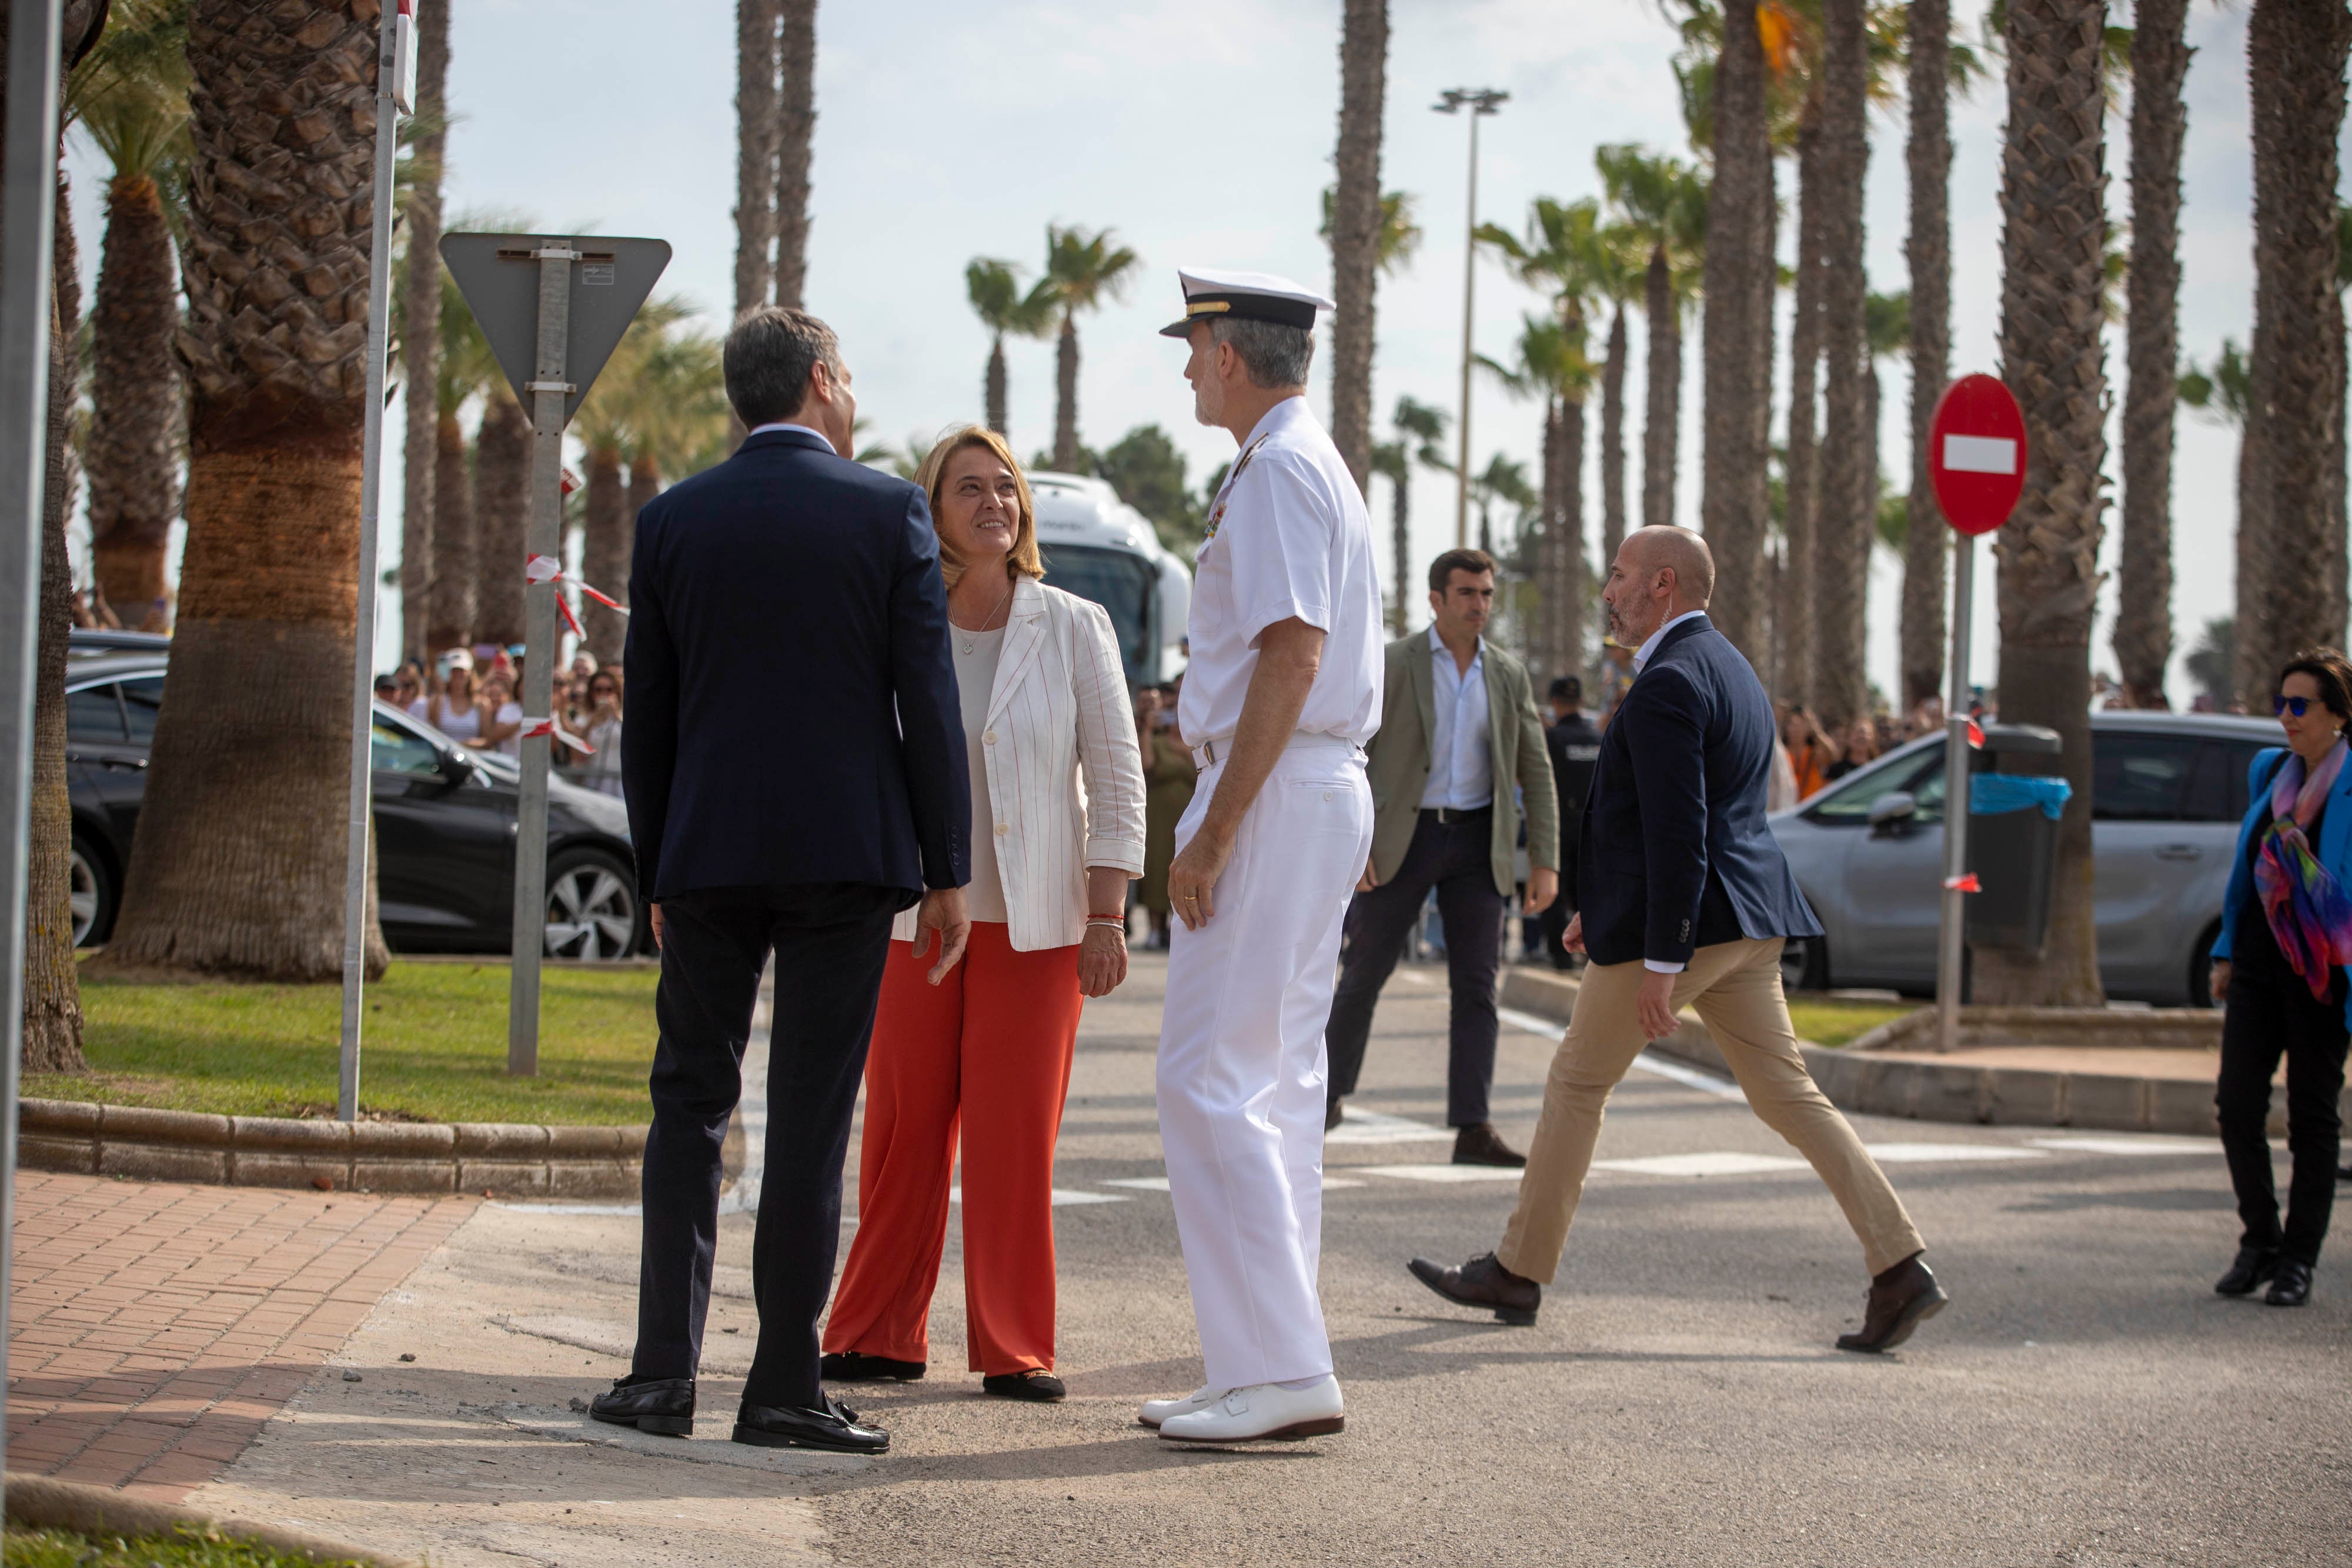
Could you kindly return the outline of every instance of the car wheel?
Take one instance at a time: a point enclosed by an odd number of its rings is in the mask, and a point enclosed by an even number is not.
[[[616,858],[602,851],[583,849],[564,852],[554,858],[548,870],[544,951],[549,957],[595,960],[617,959],[629,956],[642,946],[646,915],[630,871]]]
[[[2220,927],[2217,922],[2202,934],[2193,949],[2188,977],[2189,1001],[2191,1008],[2210,1009],[2216,1005],[2210,992],[2211,949],[2220,934]]]
[[[1810,938],[1792,938],[1784,942],[1780,963],[1784,992],[1798,991],[1827,991],[1830,988],[1829,969],[1825,937],[1817,936]]]
[[[104,939],[110,933],[114,915],[115,893],[110,871],[102,856],[78,833],[71,840],[69,865],[69,904],[71,914],[73,945],[78,947]]]

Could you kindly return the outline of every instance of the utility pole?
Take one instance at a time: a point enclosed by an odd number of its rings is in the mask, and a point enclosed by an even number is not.
[[[1467,544],[1468,492],[1471,480],[1471,414],[1474,326],[1475,235],[1477,221],[1478,120],[1496,113],[1509,97],[1508,92],[1486,89],[1444,89],[1433,111],[1451,115],[1466,108],[1470,110],[1463,334],[1457,478],[1456,549]]]

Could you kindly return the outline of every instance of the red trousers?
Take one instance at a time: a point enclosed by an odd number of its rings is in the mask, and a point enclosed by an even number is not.
[[[928,1362],[928,1314],[941,1260],[960,1128],[969,1366],[989,1375],[1054,1366],[1055,1260],[1052,1218],[1052,1169],[1083,1000],[1076,983],[1077,946],[1015,953],[1002,923],[975,923],[963,960],[934,988],[923,977],[938,957],[936,944],[919,959],[906,942],[891,943],[866,1068],[856,1232],[826,1325],[823,1347],[919,1363]]]

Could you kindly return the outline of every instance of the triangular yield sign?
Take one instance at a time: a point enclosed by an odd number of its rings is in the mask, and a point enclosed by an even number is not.
[[[575,388],[567,397],[563,416],[568,423],[669,261],[672,248],[666,241],[647,238],[451,232],[441,236],[440,254],[526,412],[533,405],[528,384],[536,379],[541,263],[536,253],[546,247],[568,247],[580,255],[571,263],[566,360],[562,378]]]

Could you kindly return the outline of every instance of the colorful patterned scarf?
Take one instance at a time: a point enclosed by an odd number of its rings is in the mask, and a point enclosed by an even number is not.
[[[2318,814],[2346,762],[2347,744],[2340,739],[2315,770],[2307,770],[2303,758],[2290,751],[2273,779],[2271,792],[2272,821],[2262,837],[2253,868],[2255,883],[2272,932],[2292,967],[2307,982],[2315,999],[2326,999],[2336,966],[2352,964],[2352,896],[2315,856],[2305,831]]]

